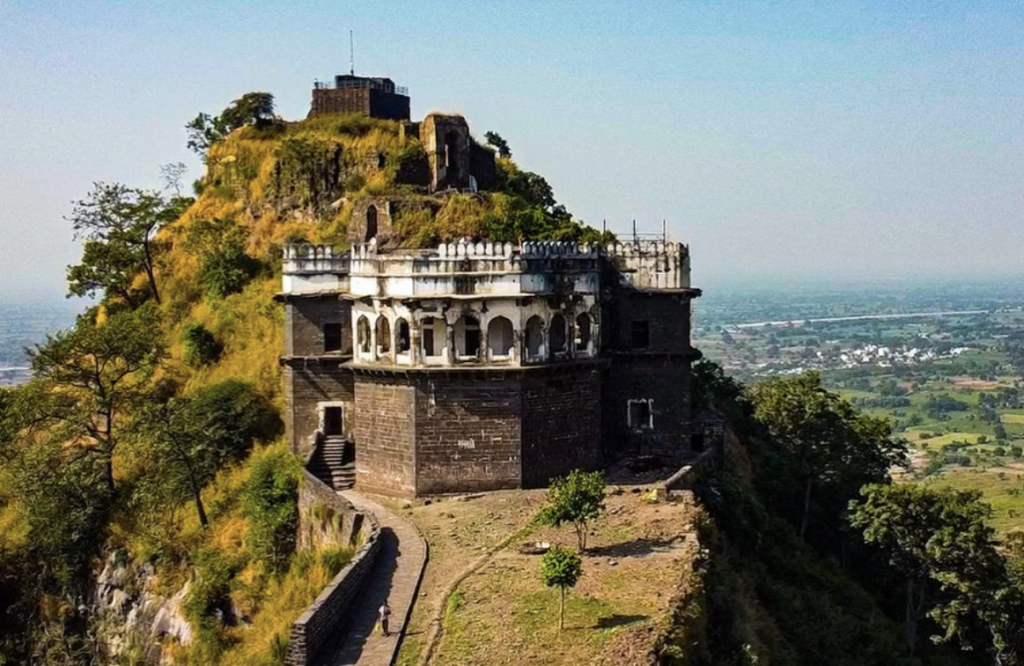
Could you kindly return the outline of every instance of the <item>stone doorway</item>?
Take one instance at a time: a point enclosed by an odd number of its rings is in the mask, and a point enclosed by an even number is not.
[[[333,436],[341,436],[343,433],[343,411],[342,407],[336,406],[329,406],[324,408],[323,417],[323,434],[328,437]]]

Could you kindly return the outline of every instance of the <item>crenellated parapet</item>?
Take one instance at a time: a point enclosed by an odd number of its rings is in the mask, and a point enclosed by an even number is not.
[[[331,245],[316,245],[308,243],[286,244],[283,253],[283,292],[287,294],[301,294],[325,292],[340,292],[348,288],[348,275],[351,269],[351,256],[347,253],[339,253]]]
[[[690,259],[688,246],[682,243],[659,241],[636,241],[609,244],[605,247],[605,251],[625,283],[637,289],[646,290],[674,290],[690,288]]]
[[[552,293],[596,293],[599,289],[602,266],[611,263],[624,285],[643,290],[676,290],[690,288],[689,250],[683,243],[644,241],[617,243],[606,245],[553,241],[530,241],[525,243],[463,242],[442,244],[433,249],[378,253],[376,243],[354,245],[350,252],[339,252],[326,245],[299,244],[286,246],[284,253],[284,289],[287,294],[343,290],[357,296],[396,297],[431,297],[451,295],[497,295],[510,296]]]

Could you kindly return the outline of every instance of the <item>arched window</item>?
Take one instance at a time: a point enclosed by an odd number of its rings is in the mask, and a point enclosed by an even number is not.
[[[561,353],[566,351],[567,337],[567,323],[564,317],[560,314],[555,314],[551,320],[549,333],[550,339],[550,348],[552,353]]]
[[[360,351],[366,353],[370,352],[371,337],[369,323],[366,316],[360,316],[357,321],[357,332],[358,346]]]
[[[400,354],[408,353],[411,345],[409,324],[405,319],[400,318],[396,320],[395,331],[395,344],[396,352]]]
[[[378,230],[378,212],[375,205],[372,204],[368,206],[366,213],[366,229],[364,241],[368,243],[377,236]]]
[[[488,345],[490,352],[493,357],[505,357],[509,356],[514,340],[514,330],[511,321],[505,317],[500,316],[491,320],[488,325],[487,334]]]
[[[390,324],[388,320],[384,315],[377,318],[376,327],[376,336],[377,350],[378,354],[389,354],[391,347],[391,339]]]
[[[446,331],[444,321],[433,317],[426,317],[421,322],[421,344],[424,357],[437,357],[442,356],[446,345]]]
[[[591,336],[591,320],[588,314],[582,313],[576,319],[576,323],[574,345],[574,350],[578,353],[585,353],[589,351],[589,347]]]
[[[479,355],[481,338],[479,321],[475,317],[468,315],[464,315],[457,320],[454,328],[456,351],[456,357],[474,357]]]
[[[534,359],[542,358],[543,353],[543,323],[539,316],[535,315],[527,321],[525,341],[526,343],[526,357]]]

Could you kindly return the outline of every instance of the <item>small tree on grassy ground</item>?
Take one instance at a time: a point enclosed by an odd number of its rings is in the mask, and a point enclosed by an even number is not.
[[[574,588],[582,574],[582,561],[577,553],[568,548],[558,546],[554,546],[542,557],[542,578],[545,586],[553,588],[557,587],[560,592],[559,621],[559,630],[564,629],[564,618],[565,596],[566,588]]]
[[[567,522],[571,522],[576,532],[580,552],[584,552],[586,548],[588,522],[597,518],[604,509],[605,491],[605,480],[601,472],[585,472],[581,470],[573,470],[568,476],[552,478],[547,495],[547,503],[540,512],[539,520],[542,524],[558,527]]]

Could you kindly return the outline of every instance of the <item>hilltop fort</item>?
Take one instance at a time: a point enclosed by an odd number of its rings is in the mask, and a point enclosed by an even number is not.
[[[365,196],[353,205],[345,252],[326,245],[295,244],[286,247],[281,300],[285,302],[284,371],[287,435],[293,450],[312,455],[312,467],[331,485],[404,496],[546,485],[550,478],[576,468],[594,468],[624,455],[650,455],[677,462],[702,449],[702,437],[693,424],[691,405],[691,300],[701,293],[691,286],[689,248],[666,239],[594,244],[522,240],[512,243],[473,237],[423,248],[396,243],[393,217],[409,196]],[[389,79],[337,76],[333,86],[316,84],[310,116],[343,111],[402,121],[403,132],[418,136],[424,151],[421,165],[406,166],[405,185],[433,195],[474,193],[491,188],[495,177],[494,153],[474,141],[462,116],[430,114],[420,123],[409,122],[408,96]],[[367,163],[368,172],[385,167],[387,155]]]

